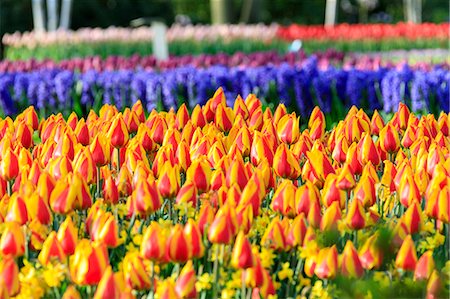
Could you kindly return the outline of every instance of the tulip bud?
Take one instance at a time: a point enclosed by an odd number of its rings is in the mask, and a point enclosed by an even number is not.
[[[288,148],[286,144],[282,143],[277,149],[274,158],[274,162],[273,167],[277,175],[283,178],[296,179],[300,174],[300,168],[299,164],[297,160],[292,153]]]
[[[342,217],[341,215],[341,211],[339,206],[339,202],[335,201],[326,209],[326,210],[321,220],[320,225],[320,230],[322,231],[337,230],[338,226],[338,221],[340,221]]]
[[[24,233],[19,224],[15,222],[7,222],[0,241],[0,251],[4,257],[5,256],[10,255],[14,257],[22,256],[25,251],[25,238]]]
[[[290,145],[291,144],[295,143],[298,139],[300,135],[299,128],[299,118],[296,117],[295,113],[291,113],[293,114],[287,114],[282,117],[281,118],[277,124],[277,133],[280,140],[285,143]]]
[[[180,298],[175,289],[175,287],[174,283],[172,279],[167,279],[158,284],[156,291],[156,298],[165,299],[176,299]]]
[[[5,256],[0,264],[0,289],[2,285],[6,288],[7,292],[5,292],[7,296],[13,297],[17,295],[20,290],[19,273],[19,269],[13,257],[9,256]]]
[[[96,241],[106,245],[110,248],[114,248],[118,246],[120,242],[119,237],[119,231],[118,224],[115,220],[114,216],[109,212],[105,213],[97,214],[93,221],[90,231],[92,241]]]
[[[170,162],[166,161],[163,166],[161,170],[161,174],[158,181],[158,189],[162,197],[167,198],[171,198],[175,197],[180,189],[180,170],[178,165],[172,166]]]
[[[254,259],[250,242],[242,231],[237,235],[232,252],[231,263],[232,266],[237,269],[245,269],[250,268],[254,266]]]
[[[378,234],[374,234],[366,240],[359,253],[360,260],[363,267],[368,270],[380,268],[383,258],[383,254],[377,243]]]
[[[0,174],[3,179],[7,181],[11,181],[12,179],[16,178],[19,172],[19,167],[17,155],[15,154],[11,148],[10,148],[5,151],[7,152],[2,155],[2,159],[0,162]]]
[[[323,182],[331,172],[331,174],[334,174],[335,172],[328,157],[321,151],[317,149],[313,149],[312,151],[308,152],[307,153],[308,160],[311,165],[311,169],[315,176],[317,178]]]
[[[166,243],[166,254],[170,260],[179,263],[184,263],[192,257],[192,245],[183,231],[182,227],[178,224],[172,228],[169,236]]]
[[[93,160],[97,167],[103,166],[109,163],[111,154],[110,149],[109,142],[107,141],[105,136],[100,133],[96,135],[94,139],[90,145],[89,149],[92,155]]]
[[[109,264],[109,259],[107,250],[105,245],[101,244],[92,244],[86,239],[82,239],[76,247],[73,259],[71,259],[70,270],[71,279],[78,285],[91,285],[98,284],[104,272]]]
[[[273,211],[281,213],[283,215],[293,218],[295,215],[295,200],[296,188],[290,180],[283,180],[276,190],[272,198],[271,207]]]
[[[307,229],[306,224],[305,214],[302,213],[295,218],[294,219],[289,230],[286,240],[289,246],[295,247],[296,246],[302,246],[303,244]]]
[[[176,282],[175,287],[175,291],[178,297],[183,298],[197,298],[197,293],[195,285],[196,281],[196,273],[191,260],[189,260],[183,268]]]
[[[123,268],[124,278],[126,283],[130,288],[138,290],[146,290],[150,289],[151,285],[150,278],[145,269],[144,261],[142,257],[140,256],[138,252],[128,252],[125,256],[123,260]]]
[[[335,244],[330,248],[325,248],[320,250],[316,258],[316,266],[314,272],[320,279],[332,279],[336,276],[338,269],[338,254],[337,249]]]
[[[219,129],[224,132],[227,132],[232,128],[234,120],[234,113],[232,109],[228,107],[224,104],[218,104],[216,110],[215,111],[214,122]]]
[[[395,266],[402,269],[406,271],[414,271],[416,267],[417,259],[416,250],[411,235],[408,235],[404,240],[402,245],[397,255],[395,262]]]
[[[362,266],[356,250],[353,244],[350,240],[347,240],[344,250],[342,254],[341,267],[341,272],[343,276],[353,278],[360,278],[364,274],[364,270]]]
[[[121,295],[122,291],[119,286],[120,285],[116,275],[115,276],[112,270],[111,266],[108,266],[103,274],[101,279],[96,290],[94,297],[94,299],[117,299],[121,298]]]
[[[14,193],[9,200],[8,209],[5,219],[8,222],[16,222],[23,226],[25,224],[29,221],[27,209],[25,202],[22,197],[18,196],[17,193]]]
[[[261,245],[279,251],[285,250],[287,245],[285,233],[283,228],[280,222],[277,218],[274,218],[265,231],[265,232],[261,240]]]
[[[194,161],[193,161],[191,165],[187,171],[186,178],[187,181],[192,181],[197,188],[199,192],[205,192],[209,190],[212,172],[211,167],[208,161],[204,158],[200,158]]]
[[[45,241],[43,245],[42,249],[38,257],[39,262],[43,265],[47,265],[51,260],[52,259],[58,259],[62,263],[65,259],[65,255],[64,253],[61,245],[57,238],[56,232],[52,231]]]
[[[53,219],[52,214],[48,205],[45,200],[41,197],[35,192],[30,196],[26,202],[28,217],[31,220],[36,219],[40,222],[45,225],[49,224]]]
[[[31,126],[24,121],[21,121],[17,126],[15,133],[14,139],[22,144],[23,147],[27,149],[31,148],[33,145],[33,130]]]
[[[350,204],[349,207],[346,218],[346,223],[349,228],[353,230],[357,230],[362,229],[365,227],[366,223],[366,218],[365,216],[364,209],[359,199],[354,198]]]
[[[158,191],[156,184],[153,180],[149,182],[145,180],[140,180],[137,184],[135,189],[129,198],[127,202],[128,208],[130,215],[134,213],[145,216],[152,214],[160,208],[162,203],[161,196]]]
[[[237,217],[234,208],[229,207],[228,205],[224,205],[223,207],[219,209],[215,216],[214,220],[212,222],[208,232],[208,238],[212,243],[219,244],[228,244],[231,242],[237,231]]]
[[[375,110],[372,117],[371,122],[371,131],[374,135],[378,136],[383,127],[385,127],[385,125],[384,121],[380,115],[377,110]]]
[[[183,230],[184,234],[191,245],[192,255],[193,258],[199,258],[203,257],[204,253],[204,247],[203,243],[202,234],[200,231],[198,224],[193,221],[192,219],[188,219],[188,221]]]
[[[371,135],[367,134],[365,134],[358,144],[358,147],[360,147],[360,157],[359,157],[362,164],[366,164],[370,161],[373,165],[377,166],[380,162],[380,157],[377,149],[374,143],[373,142]]]
[[[76,246],[78,242],[78,231],[75,227],[70,216],[66,216],[66,218],[62,223],[59,228],[57,235],[58,240],[60,243],[63,250],[66,255],[72,255],[75,251]]]
[[[380,135],[379,137],[381,147],[384,151],[389,153],[393,153],[398,151],[400,146],[400,142],[399,138],[398,133],[393,126],[389,123],[380,131]]]
[[[346,163],[341,170],[337,178],[337,179],[336,183],[338,188],[342,190],[350,190],[354,188],[356,184],[356,182],[354,178],[353,173],[350,166]]]
[[[435,263],[433,257],[433,252],[432,250],[428,250],[421,256],[416,265],[414,275],[414,279],[417,280],[428,280],[432,273],[435,268]]]
[[[347,196],[345,191],[338,188],[337,183],[337,176],[333,174],[330,174],[325,181],[324,187],[322,191],[322,198],[323,204],[327,207],[328,207],[335,201],[337,201],[342,209],[344,208],[346,200],[346,196]]]

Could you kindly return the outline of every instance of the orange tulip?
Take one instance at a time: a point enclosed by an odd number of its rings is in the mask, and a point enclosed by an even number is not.
[[[305,214],[302,213],[295,218],[294,219],[289,230],[286,240],[288,245],[293,247],[297,246],[301,246],[303,245],[306,232],[307,229],[306,224]]]
[[[398,151],[400,146],[400,142],[399,138],[398,133],[392,124],[388,123],[380,132],[379,139],[380,137],[380,144],[383,151],[390,153],[394,153]]]
[[[278,251],[282,251],[286,249],[287,242],[286,239],[285,232],[282,226],[280,221],[276,218],[274,218],[265,231],[265,232],[261,240],[261,245]]]
[[[97,167],[103,166],[109,163],[111,154],[110,149],[109,142],[107,141],[105,136],[99,133],[95,137],[90,145],[89,149],[92,155],[93,160]]]
[[[122,289],[120,289],[120,285],[117,278],[114,274],[112,270],[111,266],[108,266],[103,274],[98,286],[94,295],[94,299],[117,299],[121,298]]]
[[[70,216],[66,216],[66,218],[62,223],[59,228],[57,235],[58,240],[60,243],[63,250],[66,255],[72,255],[75,251],[78,241],[78,231],[76,227],[74,225]]]
[[[236,240],[233,247],[232,255],[231,260],[231,264],[234,268],[239,269],[245,269],[250,268],[254,266],[254,259],[253,254],[250,243],[242,230],[237,236]]]
[[[374,135],[378,136],[380,132],[385,125],[384,121],[380,115],[377,110],[375,110],[371,120],[371,131]]]
[[[188,221],[185,226],[183,230],[184,234],[191,245],[192,255],[193,258],[201,258],[204,254],[204,248],[202,236],[199,227],[197,223],[195,223],[193,219],[188,219]]]
[[[128,252],[125,256],[122,263],[123,267],[124,278],[127,286],[133,289],[140,290],[146,290],[150,289],[151,285],[150,277],[149,276],[145,269],[144,261],[142,257],[140,256],[138,252]]]
[[[353,230],[357,230],[362,229],[366,226],[366,217],[364,211],[364,209],[359,199],[352,199],[354,200],[350,203],[346,218],[346,223],[349,228]]]
[[[277,188],[272,198],[271,207],[273,211],[281,213],[281,214],[292,218],[296,215],[295,206],[295,200],[296,188],[293,183],[289,180],[283,180],[281,184]]]
[[[187,236],[185,234],[181,225],[177,224],[172,228],[169,236],[166,243],[166,254],[170,260],[179,263],[184,263],[192,257],[192,244],[188,240]]]
[[[210,242],[217,244],[229,244],[237,233],[237,218],[236,214],[235,209],[230,207],[230,206],[226,204],[218,210],[209,228],[208,233],[208,238]]]
[[[299,122],[299,117],[297,118],[294,112],[291,114],[287,114],[282,117],[281,118],[278,122],[277,125],[277,132],[279,139],[280,140],[285,143],[290,145],[291,144],[295,143],[298,139],[300,135]]]
[[[8,209],[5,219],[8,222],[16,222],[22,225],[27,223],[29,219],[27,209],[27,207],[23,198],[17,195],[17,193],[14,193],[9,200]]]
[[[11,148],[5,150],[7,151],[2,155],[2,159],[0,162],[0,174],[3,179],[7,181],[11,181],[12,179],[16,178],[19,172],[19,169],[18,158]]]
[[[56,232],[52,231],[45,241],[43,245],[42,249],[38,257],[39,262],[43,265],[47,265],[51,260],[56,259],[62,262],[65,260],[65,255],[61,245],[57,238]]]
[[[395,266],[404,270],[409,271],[414,271],[416,267],[417,259],[416,250],[411,235],[408,235],[404,240],[402,245],[397,255],[395,262]]]
[[[428,280],[432,273],[435,268],[435,263],[433,257],[433,252],[432,250],[428,250],[421,256],[416,265],[414,275],[414,279],[417,280]]]
[[[342,254],[341,265],[341,272],[343,276],[353,278],[358,278],[360,277],[365,273],[363,268],[357,252],[353,244],[350,240],[347,240],[344,250]]]
[[[376,269],[380,267],[382,262],[383,257],[383,253],[377,244],[378,234],[375,234],[368,238],[359,252],[359,255],[362,266],[367,270]]]
[[[175,286],[175,291],[178,297],[183,298],[197,298],[197,293],[195,285],[196,281],[196,273],[191,260],[189,260],[186,264],[181,271],[179,276],[176,281]]]
[[[5,292],[8,299],[8,296],[14,297],[18,294],[20,290],[19,273],[19,269],[13,257],[8,256],[3,258],[2,262],[0,264],[0,289],[2,285],[6,288],[7,292]]]
[[[228,107],[224,104],[219,104],[215,109],[214,107],[215,112],[214,117],[214,122],[219,129],[224,132],[228,132],[232,128],[235,116],[233,110],[229,107]]]
[[[102,244],[91,244],[88,239],[83,239],[77,244],[75,251],[74,256],[70,263],[70,273],[72,281],[79,285],[91,285],[98,284],[100,281],[104,272],[109,264],[109,259],[106,246]]]
[[[25,249],[25,238],[24,233],[19,224],[15,222],[7,222],[0,241],[0,251],[4,257],[10,255],[16,257],[24,255]]]
[[[100,242],[110,248],[115,248],[120,244],[118,223],[114,217],[110,212],[105,212],[107,213],[101,212],[103,213],[97,213],[93,221],[90,229],[90,233],[92,241]]]
[[[298,162],[292,153],[288,148],[286,144],[282,143],[277,149],[274,158],[274,162],[273,167],[277,175],[283,178],[296,179],[300,174],[300,167]]]
[[[338,221],[340,221],[342,217],[341,215],[341,211],[339,206],[339,202],[334,201],[326,210],[321,220],[320,225],[320,230],[323,231],[333,230],[337,230],[338,226]]]
[[[338,269],[338,254],[337,249],[335,245],[330,248],[325,248],[320,250],[316,258],[316,266],[314,272],[320,279],[332,279],[336,276]]]
[[[200,158],[194,161],[193,161],[186,174],[186,180],[193,182],[197,188],[199,192],[205,192],[209,190],[210,186],[211,177],[212,173],[210,163],[204,158]]]

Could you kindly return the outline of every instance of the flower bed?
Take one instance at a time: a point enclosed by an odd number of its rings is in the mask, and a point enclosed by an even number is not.
[[[93,110],[85,120],[72,113],[66,121],[60,114],[39,120],[32,106],[13,119],[8,118],[0,122],[0,228],[0,295],[24,298],[88,298],[130,298],[147,296],[161,298],[275,298],[371,297],[375,298],[422,297],[447,298],[450,268],[448,228],[450,209],[450,164],[449,115],[442,112],[437,119],[432,115],[415,116],[403,103],[388,122],[376,112],[370,119],[363,110],[352,107],[338,125],[327,132],[325,116],[318,107],[313,110],[305,128],[301,131],[296,113],[288,114],[284,105],[278,105],[275,110],[265,109],[255,95],[236,99],[233,107],[227,106],[223,90],[219,89],[203,107],[197,106],[190,114],[184,105],[176,111],[151,112],[147,117],[140,101],[120,113],[115,106],[104,105],[98,116]]]
[[[261,25],[196,26],[174,26],[169,28],[168,33],[169,51],[172,55],[229,53],[242,52],[249,53],[257,51],[275,50],[284,54],[288,50],[292,40],[299,39],[303,40],[302,47],[307,54],[330,48],[334,48],[339,51],[384,51],[398,49],[447,48],[448,34],[448,23],[415,25],[398,23],[394,25],[379,24],[365,25],[354,25],[342,24],[330,29],[322,26],[304,26],[294,25],[285,27],[274,24],[269,26]],[[141,27],[136,29],[124,28],[85,28],[74,31],[60,31],[48,33],[27,32],[22,34],[18,33],[4,35],[2,42],[6,47],[5,54],[6,58],[14,60],[22,60],[34,58],[41,60],[48,58],[55,60],[98,55],[104,58],[112,55],[129,56],[136,54],[144,56],[152,54],[152,32],[150,27]]]
[[[230,105],[238,94],[245,96],[255,92],[265,105],[273,106],[280,102],[285,104],[291,109],[295,109],[303,116],[309,115],[316,104],[330,117],[330,124],[344,117],[346,109],[353,105],[364,108],[369,112],[379,108],[387,113],[392,112],[403,100],[416,112],[433,112],[437,116],[441,110],[449,112],[449,70],[444,67],[436,67],[430,70],[412,69],[406,65],[401,68],[358,69],[354,68],[346,69],[330,67],[322,69],[315,57],[305,60],[301,66],[284,64],[277,66],[249,67],[243,68],[218,66],[202,69],[191,67],[182,67],[161,72],[145,71],[107,71],[101,72],[91,71],[81,74],[57,69],[43,70],[21,73],[6,73],[0,76],[0,105],[4,114],[11,115],[33,104],[44,115],[57,109],[67,115],[74,109],[78,115],[86,115],[92,107],[97,112],[102,105],[107,103],[116,105],[119,109],[131,105],[140,99],[148,111],[155,108],[162,109],[177,108],[184,102],[191,109],[198,104],[204,104],[219,86],[223,87]]]

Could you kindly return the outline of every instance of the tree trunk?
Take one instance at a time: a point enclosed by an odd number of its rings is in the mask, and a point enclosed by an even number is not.
[[[71,14],[72,0],[62,0],[60,19],[60,23],[59,28],[66,30],[69,29],[70,25],[71,18]]]
[[[45,31],[45,20],[43,8],[43,0],[32,0],[32,10],[33,16],[34,30],[39,32],[40,31]]]
[[[57,29],[58,19],[58,11],[57,7],[58,5],[57,0],[47,0],[47,25],[48,31],[54,31]]]
[[[212,23],[215,24],[223,24],[230,23],[230,14],[231,4],[230,6],[231,1],[229,0],[210,0],[211,9]]]
[[[325,20],[325,26],[333,26],[336,24],[337,8],[337,0],[328,0],[326,1]]]

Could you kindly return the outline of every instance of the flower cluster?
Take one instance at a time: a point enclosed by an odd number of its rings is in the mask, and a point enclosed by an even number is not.
[[[149,111],[157,107],[179,107],[183,102],[191,109],[197,104],[204,104],[206,98],[212,95],[218,87],[222,86],[230,104],[238,94],[246,96],[254,92],[266,104],[274,106],[279,102],[297,109],[301,116],[308,116],[316,104],[326,113],[344,111],[353,105],[367,110],[382,109],[386,112],[393,112],[402,100],[411,105],[414,112],[433,112],[434,107],[449,112],[449,70],[441,65],[429,69],[413,69],[406,64],[399,67],[382,67],[375,69],[339,68],[332,66],[322,66],[316,57],[310,57],[298,65],[283,64],[241,68],[235,67],[215,66],[203,69],[190,66],[161,71],[130,70],[108,71],[99,72],[92,70],[82,74],[61,69],[38,70],[30,72],[4,73],[0,75],[0,106],[5,114],[11,115],[31,104],[43,112],[54,111],[55,106],[59,111],[72,111],[77,107],[84,110],[76,113],[88,113],[91,108],[97,110],[104,104],[114,104],[119,109],[134,104],[139,98]]]
[[[232,54],[201,54],[196,56],[190,55],[168,57],[170,58],[159,62],[154,56],[144,56],[134,55],[130,57],[118,56],[109,56],[104,59],[98,56],[81,58],[76,58],[68,59],[57,62],[49,59],[45,59],[41,61],[33,59],[20,61],[8,60],[0,61],[0,73],[7,72],[26,72],[41,69],[53,69],[55,68],[67,70],[85,72],[91,70],[102,71],[142,69],[147,70],[157,69],[162,70],[185,66],[192,66],[198,68],[206,68],[215,65],[221,65],[231,67],[250,67],[263,66],[268,64],[279,65],[283,63],[293,64],[300,63],[308,56],[302,51],[292,52],[285,54],[280,54],[274,51],[267,51],[265,52],[255,52],[247,54],[240,52]],[[341,64],[345,57],[345,54],[331,49],[329,50],[313,53],[317,58],[324,63],[331,64]],[[354,59],[353,64],[362,59]]]
[[[151,41],[153,36],[151,27],[130,28],[110,27],[106,29],[98,28],[82,28],[75,31],[67,30],[61,30],[50,32],[27,32],[21,33],[5,34],[2,39],[3,44],[10,47],[21,47],[34,48],[40,46],[56,44],[98,43],[113,42],[133,43],[134,42]],[[274,24],[269,26],[259,24],[255,25],[192,25],[186,26],[174,25],[169,28],[167,34],[168,41],[183,40],[188,40],[190,39],[199,41],[230,40],[240,39],[247,40],[260,40],[269,41],[277,37],[278,25]]]
[[[305,40],[327,39],[328,40],[339,40],[346,39],[357,40],[376,39],[374,40],[404,38],[409,40],[424,39],[431,39],[433,38],[447,40],[449,36],[448,29],[449,23],[443,23],[439,24],[431,23],[416,24],[410,23],[399,23],[395,24],[341,24],[331,27],[325,27],[321,25],[300,25],[296,24],[285,27],[278,28],[278,36],[290,40],[300,39]]]
[[[0,120],[0,293],[2,297],[32,298],[133,298],[147,296],[154,298],[250,298],[397,297],[447,297],[450,271],[448,229],[450,213],[450,117],[442,111],[437,120],[432,114],[417,116],[401,103],[392,118],[386,122],[376,110],[371,117],[354,106],[331,131],[326,131],[326,117],[318,107],[314,108],[304,128],[295,112],[289,114],[283,103],[271,111],[253,93],[244,99],[238,96],[230,107],[223,89],[219,89],[203,106],[196,105],[190,113],[184,104],[177,111],[151,112],[147,117],[140,101],[120,112],[114,105],[103,105],[98,115],[92,110],[86,119],[77,117],[74,112],[65,120],[60,113],[40,120],[31,106],[14,118]]]

